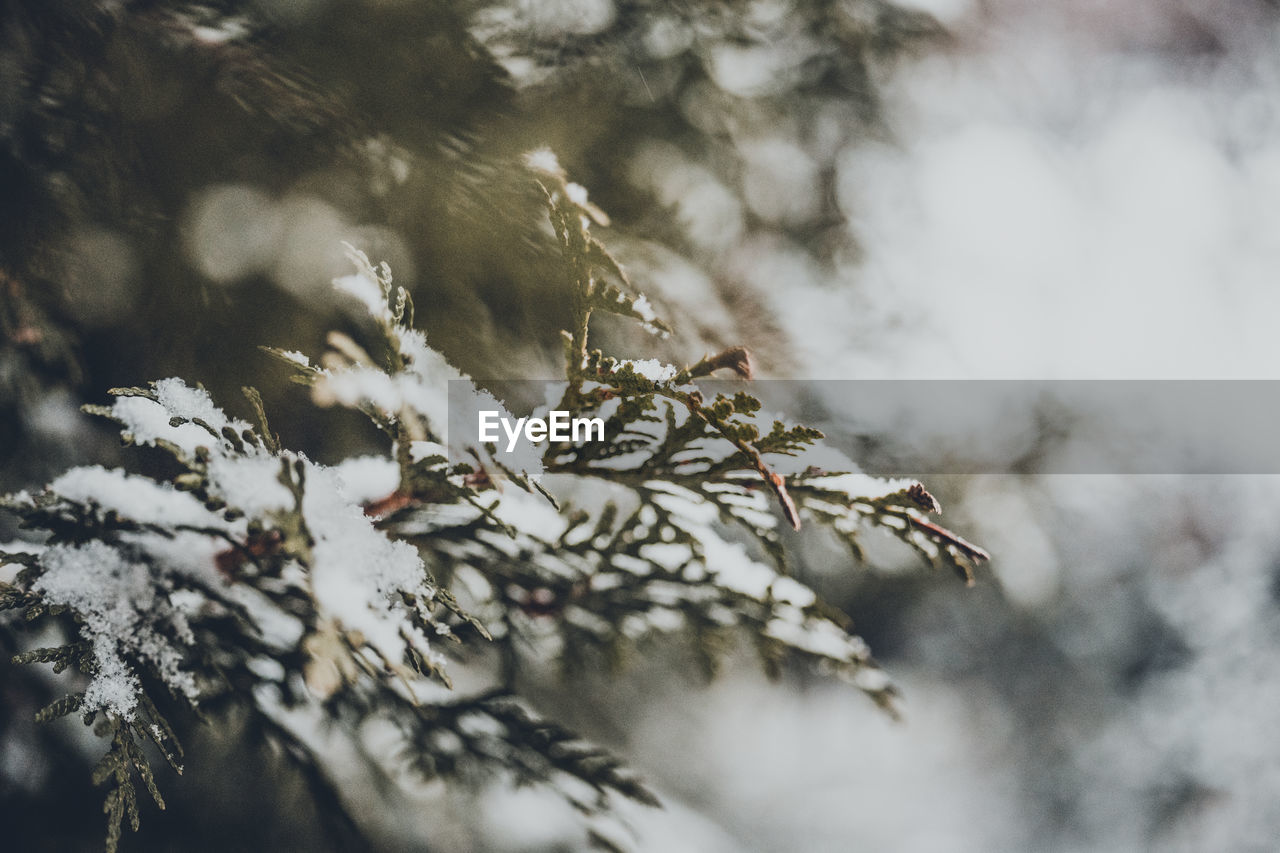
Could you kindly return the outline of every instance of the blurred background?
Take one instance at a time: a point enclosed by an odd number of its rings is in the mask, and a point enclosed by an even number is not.
[[[328,282],[346,271],[341,240],[364,249],[414,292],[419,324],[456,365],[480,379],[555,377],[568,305],[520,156],[545,145],[614,221],[598,233],[678,333],[666,342],[601,322],[611,352],[685,362],[732,343],[750,347],[762,377],[782,379],[1268,379],[1280,364],[1280,10],[1268,0],[1073,0],[1046,5],[1023,0],[758,0],[747,2],[284,0],[196,5],[116,0],[0,4],[0,489],[35,487],[72,463],[119,463],[115,436],[77,412],[113,387],[174,375],[201,382],[234,411],[242,384],[258,386],[284,442],[328,463],[378,446],[358,419],[315,410],[256,345],[317,352],[329,327],[362,332]],[[628,756],[669,803],[665,812],[632,814],[640,850],[987,851],[1269,850],[1280,835],[1280,528],[1280,480],[1264,477],[1168,475],[938,476],[925,482],[946,507],[945,522],[996,555],[974,590],[928,572],[890,548],[864,568],[820,535],[794,539],[803,576],[847,612],[904,692],[904,722],[893,723],[848,687],[797,674],[769,684],[745,652],[708,685],[674,643],[652,645],[621,678],[543,679],[525,686],[543,709]],[[130,849],[337,849],[287,773],[245,779],[235,740],[196,744],[188,765],[220,768],[163,784],[171,809],[147,815]],[[6,666],[0,672],[0,809],[28,849],[96,849],[101,827],[63,822],[51,839],[44,815],[98,813],[77,730],[28,723],[49,685]],[[480,792],[369,793],[369,824],[388,849],[576,850],[583,844],[553,799],[496,787]],[[981,445],[1007,435],[1010,417],[1035,430],[1091,429],[1086,417],[1062,425],[1030,412],[997,412],[946,426],[949,438]],[[857,400],[825,399],[829,416],[856,414]],[[0,542],[21,535],[0,518]]]

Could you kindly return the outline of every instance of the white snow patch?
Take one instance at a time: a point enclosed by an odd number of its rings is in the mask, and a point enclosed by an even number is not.
[[[282,465],[281,460],[273,456],[263,454],[246,456],[216,456],[210,462],[208,470],[211,493],[223,499],[231,507],[239,509],[251,517],[261,517],[270,512],[292,508],[295,502],[290,490],[279,480]]]
[[[354,298],[362,304],[372,316],[377,317],[389,316],[390,312],[380,283],[364,271],[340,277],[334,280],[333,285],[338,291]]]
[[[170,417],[180,417],[188,420],[201,419],[217,432],[228,426],[238,434],[251,428],[248,423],[228,417],[214,405],[206,390],[189,387],[179,378],[167,378],[154,383],[155,401],[142,397],[120,397],[112,404],[112,415],[137,444],[155,445],[157,440],[165,440],[175,445],[188,455],[194,454],[197,448],[202,446],[219,453],[226,441],[193,422],[174,426],[170,426]]]
[[[347,459],[342,462],[334,469],[341,481],[343,492],[351,502],[362,504],[387,497],[398,489],[400,484],[400,468],[393,459],[379,456],[361,456]]]
[[[310,358],[304,354],[297,351],[289,350],[277,350],[279,356],[302,367],[311,367]]]
[[[670,382],[679,372],[675,366],[663,363],[656,359],[639,359],[637,360],[624,360],[619,362],[619,370],[624,366],[629,366],[636,374],[656,383]]]
[[[428,655],[427,639],[411,629],[407,611],[398,594],[400,590],[423,592],[427,573],[416,549],[404,542],[393,541],[376,529],[360,508],[345,497],[337,471],[314,465],[308,472],[302,512],[316,541],[312,551],[314,561],[310,576],[313,593],[322,611],[336,618],[346,630],[359,630],[372,648],[394,665],[404,657],[405,641],[402,634],[410,634],[418,650]]]
[[[141,684],[124,655],[145,659],[168,686],[194,702],[198,696],[193,677],[181,669],[182,654],[156,629],[175,613],[146,564],[127,558],[121,551],[99,540],[79,545],[51,545],[40,557],[44,573],[32,587],[50,603],[72,607],[83,621],[82,633],[92,644],[97,670],[85,692],[84,710],[104,710],[132,720]]]
[[[54,480],[49,487],[50,491],[72,502],[87,505],[95,505],[129,520],[165,527],[188,526],[221,529],[227,526],[226,522],[191,495],[177,490],[167,483],[161,483],[148,478],[129,474],[119,469],[106,469],[101,466],[72,468]]]

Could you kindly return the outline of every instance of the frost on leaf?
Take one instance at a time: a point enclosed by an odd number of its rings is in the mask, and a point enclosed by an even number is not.
[[[170,602],[162,585],[155,584],[147,563],[103,542],[91,542],[80,545],[53,545],[39,556],[43,572],[32,588],[51,605],[68,607],[81,619],[81,638],[92,646],[92,674],[82,702],[82,711],[105,711],[132,721],[140,687],[135,667],[128,660],[145,662],[166,685],[194,703],[198,693],[193,676],[182,667],[183,654],[193,641],[184,615]]]

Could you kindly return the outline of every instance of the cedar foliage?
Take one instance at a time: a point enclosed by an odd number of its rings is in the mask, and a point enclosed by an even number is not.
[[[60,625],[65,644],[18,653],[13,662],[77,670],[89,685],[40,711],[41,720],[76,714],[111,743],[93,777],[107,788],[107,849],[116,850],[123,823],[139,828],[138,783],[164,808],[143,743],[180,771],[182,752],[175,730],[158,706],[167,700],[196,712],[211,696],[259,718],[262,730],[294,744],[311,777],[324,784],[324,758],[305,747],[305,726],[289,717],[305,707],[352,728],[371,718],[391,721],[404,739],[404,764],[426,777],[488,771],[556,787],[589,817],[605,810],[616,795],[654,806],[659,801],[619,760],[536,713],[514,691],[525,658],[559,657],[568,665],[624,660],[639,640],[656,632],[684,631],[712,672],[728,632],[746,632],[770,672],[792,659],[847,678],[892,712],[894,689],[840,615],[786,572],[778,520],[798,528],[805,517],[828,524],[855,547],[861,522],[887,527],[931,561],[969,578],[983,551],[924,519],[938,505],[920,484],[808,468],[789,477],[774,471],[770,459],[798,454],[821,438],[817,430],[775,422],[764,432],[751,420],[760,403],[745,391],[705,399],[692,380],[723,362],[739,365],[742,353],[656,371],[590,348],[591,317],[599,310],[648,319],[608,251],[589,232],[591,209],[574,200],[562,176],[542,170],[532,173],[546,195],[579,325],[565,333],[566,375],[561,406],[575,414],[607,414],[606,442],[548,446],[539,472],[506,470],[490,448],[472,447],[472,462],[451,461],[434,410],[450,368],[410,324],[412,302],[389,273],[353,251],[357,274],[338,283],[366,300],[376,332],[376,355],[338,334],[318,366],[296,353],[276,352],[321,403],[347,405],[366,413],[388,439],[385,465],[395,467],[394,491],[360,507],[342,483],[342,474],[281,448],[253,391],[257,427],[224,415],[203,392],[173,379],[115,391],[115,405],[88,409],[119,422],[126,442],[166,450],[182,470],[167,481],[97,468],[74,469],[39,494],[10,496],[4,505],[47,536],[33,552],[2,555],[23,567],[0,591],[0,607]],[[599,478],[630,494],[629,510],[610,500],[594,512],[567,506],[558,514],[547,490],[556,478]],[[448,694],[451,642],[472,668],[477,647],[494,649],[493,686],[470,696]],[[755,561],[725,528],[741,529],[763,545],[772,564]]]
[[[784,529],[811,521],[831,528],[860,560],[859,535],[882,526],[928,561],[968,580],[986,553],[926,518],[939,507],[922,485],[794,464],[822,436],[806,426],[763,421],[751,392],[703,393],[695,383],[718,372],[750,379],[752,359],[741,344],[675,366],[621,357],[595,345],[593,316],[615,314],[651,332],[670,332],[591,228],[609,220],[544,152],[526,159],[503,142],[503,129],[520,126],[517,96],[554,102],[594,69],[626,67],[653,14],[747,44],[772,38],[732,4],[623,4],[613,26],[591,38],[552,39],[495,25],[468,29],[465,13],[440,2],[401,4],[353,25],[367,10],[352,0],[321,4],[324,13],[298,27],[259,20],[255,3],[3,3],[5,119],[1,124],[0,356],[19,379],[13,411],[54,383],[79,381],[74,328],[57,304],[58,237],[74,225],[103,220],[140,238],[147,277],[168,287],[183,199],[213,178],[276,185],[332,161],[371,180],[368,203],[412,238],[416,261],[452,290],[415,321],[412,295],[354,250],[355,275],[343,284],[370,308],[363,342],[336,330],[318,361],[274,349],[319,406],[358,410],[385,435],[384,455],[358,461],[392,484],[381,494],[355,494],[356,468],[326,467],[280,445],[258,391],[245,389],[256,423],[227,416],[204,390],[174,379],[114,390],[115,403],[85,410],[116,421],[126,444],[154,448],[170,460],[151,476],[95,467],[73,469],[36,494],[16,493],[3,503],[39,541],[2,557],[15,576],[0,588],[0,637],[18,665],[47,665],[72,688],[35,715],[41,722],[76,715],[106,743],[91,779],[106,789],[107,847],[116,850],[125,824],[137,831],[147,799],[164,808],[152,761],[185,770],[181,741],[196,723],[240,726],[295,765],[324,809],[359,831],[314,735],[321,719],[352,735],[368,720],[391,723],[403,748],[380,774],[407,768],[425,778],[503,779],[554,786],[591,821],[603,820],[616,797],[655,806],[657,798],[619,759],[537,712],[518,692],[521,672],[551,659],[567,669],[622,665],[658,633],[686,636],[709,674],[734,636],[748,636],[770,674],[799,663],[848,680],[892,714],[895,691],[845,617],[789,574]],[[466,380],[424,336],[443,349],[474,334],[455,318],[478,278],[526,282],[510,323],[520,334],[566,320],[560,409],[607,419],[606,442],[550,446],[530,468],[509,467],[494,448],[470,447],[465,461],[444,444],[446,385]],[[881,3],[799,3],[794,28],[817,37],[797,86],[844,92],[874,115],[869,61],[933,33],[927,18]],[[578,159],[618,144],[649,118],[632,109],[609,138],[560,140]],[[188,298],[168,290],[142,323],[177,328]],[[157,114],[130,102],[133,91],[162,91],[170,108]],[[532,58],[536,81],[512,80],[498,60]],[[602,484],[610,498],[575,506],[584,482]],[[452,692],[454,671],[486,685]],[[393,159],[407,161],[410,178],[397,184]],[[614,836],[593,825],[591,837],[606,847]],[[672,232],[667,241],[696,255]]]

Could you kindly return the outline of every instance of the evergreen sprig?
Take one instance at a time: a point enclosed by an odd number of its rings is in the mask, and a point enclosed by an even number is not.
[[[938,504],[919,483],[781,467],[822,440],[814,428],[761,419],[761,403],[746,390],[707,395],[694,382],[721,369],[749,378],[750,355],[737,346],[682,367],[610,356],[591,346],[591,320],[598,311],[620,314],[662,333],[666,328],[590,228],[608,220],[543,152],[528,161],[558,241],[574,326],[565,332],[566,373],[560,408],[606,419],[605,441],[551,444],[536,458],[511,460],[492,448],[447,437],[448,382],[468,382],[415,330],[413,302],[387,269],[352,248],[355,272],[335,284],[366,307],[373,329],[368,344],[334,332],[321,359],[271,349],[320,404],[363,411],[387,438],[387,453],[328,468],[280,446],[255,391],[245,389],[257,425],[227,416],[202,389],[171,379],[113,391],[113,405],[86,408],[119,424],[126,443],[159,448],[179,469],[166,480],[91,467],[70,470],[39,495],[12,495],[4,505],[46,538],[33,552],[0,555],[19,570],[0,590],[0,608],[59,626],[64,643],[21,651],[13,661],[78,672],[77,690],[39,713],[43,720],[79,712],[110,744],[93,777],[107,786],[108,848],[115,851],[124,823],[138,829],[137,781],[164,807],[142,744],[147,741],[178,770],[182,753],[168,716],[184,724],[198,711],[235,708],[264,739],[280,744],[322,797],[340,809],[341,793],[298,725],[300,711],[343,724],[353,735],[367,719],[389,720],[402,737],[403,764],[423,775],[499,776],[552,786],[588,816],[607,811],[615,797],[656,806],[656,796],[613,756],[538,713],[519,694],[528,665],[554,659],[567,669],[624,662],[658,634],[686,633],[710,674],[736,634],[748,636],[770,674],[791,659],[847,679],[892,713],[895,691],[845,617],[789,573],[780,520],[797,529],[808,519],[830,526],[854,547],[866,526],[880,526],[967,579],[985,552],[927,519]],[[451,669],[485,674],[488,685],[472,693],[452,691]],[[586,502],[579,491],[585,483],[604,484],[609,499]],[[474,395],[501,408],[496,398],[471,384]]]

